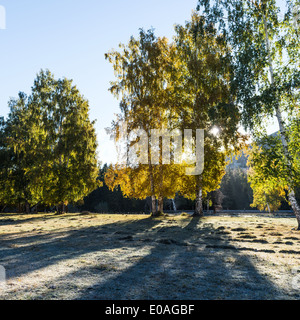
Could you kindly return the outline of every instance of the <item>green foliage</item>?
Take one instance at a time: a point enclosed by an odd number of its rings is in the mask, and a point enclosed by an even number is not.
[[[295,183],[292,187],[295,189],[299,186],[300,180],[299,149],[300,151],[299,130],[299,119],[297,115],[292,119],[290,120],[291,125],[288,130],[289,143],[288,147],[291,155],[290,163],[292,164],[292,167],[287,166],[281,141],[279,134],[268,136],[263,136],[254,143],[250,152],[249,163],[250,168],[249,175],[249,181],[254,192],[254,199],[253,206],[265,210],[270,208],[273,212],[277,210],[281,207],[282,202],[286,200],[286,196],[291,180]]]
[[[279,154],[268,152],[269,161],[265,158],[263,171],[269,171],[269,175],[273,175],[273,171],[278,171],[277,185],[284,183],[278,180],[283,176],[287,184],[289,201],[297,218],[300,231],[300,206],[295,196],[295,191],[298,179],[295,169],[297,162],[294,156],[295,152],[299,153],[299,149],[291,148],[289,141],[290,137],[289,128],[291,123],[289,118],[299,111],[300,65],[300,52],[299,27],[295,21],[295,8],[300,4],[299,0],[292,1],[286,1],[286,7],[283,16],[276,0],[222,0],[218,1],[200,0],[198,8],[213,25],[218,25],[220,34],[225,35],[232,46],[233,75],[232,83],[237,95],[237,100],[242,110],[242,119],[245,127],[253,130],[256,134],[261,131],[265,131],[265,124],[262,120],[276,116],[280,131],[280,143],[282,150],[282,158]],[[259,175],[260,169],[255,165],[255,175]],[[264,151],[262,157],[267,155]],[[263,179],[263,175],[257,178]]]
[[[25,204],[27,208],[41,202],[46,205],[65,204],[78,201],[95,189],[99,184],[97,180],[98,172],[98,163],[96,153],[97,144],[94,123],[89,120],[89,104],[80,94],[77,88],[72,85],[72,81],[65,79],[55,80],[52,74],[48,71],[41,71],[35,80],[31,95],[27,97],[24,93],[19,93],[19,98],[10,101],[10,113],[6,122],[2,125],[4,137],[1,149],[7,160],[1,171],[1,182],[4,186],[0,193],[4,203],[15,205]]]
[[[234,77],[232,83],[237,95],[237,100],[243,109],[242,117],[244,126],[250,128],[260,127],[262,116],[273,116],[276,108],[289,112],[295,109],[295,99],[299,94],[299,53],[299,30],[295,28],[293,13],[293,5],[298,5],[300,1],[286,1],[286,12],[282,16],[276,0],[221,0],[216,2],[209,0],[199,0],[199,9],[212,24],[219,26],[220,34],[226,35],[233,48],[232,55]],[[270,77],[270,66],[272,70]]]

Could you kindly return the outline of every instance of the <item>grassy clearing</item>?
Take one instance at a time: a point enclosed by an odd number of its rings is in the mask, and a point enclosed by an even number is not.
[[[296,219],[259,216],[217,216],[194,219],[186,215],[153,219],[147,216],[122,215],[70,214],[59,216],[53,214],[23,215],[8,214],[0,216],[0,264],[6,268],[8,278],[6,287],[0,291],[0,298],[7,299],[190,299],[300,299],[300,281],[298,277],[300,269],[300,232],[293,230],[296,226]]]

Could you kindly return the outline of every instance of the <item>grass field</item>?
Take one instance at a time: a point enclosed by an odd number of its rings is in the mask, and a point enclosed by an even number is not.
[[[0,288],[0,299],[97,299],[101,300],[118,299],[151,299],[156,300],[167,299],[171,300],[186,299],[198,300],[207,299],[300,299],[300,232],[293,230],[296,226],[296,220],[292,218],[283,218],[254,215],[250,216],[213,216],[197,219],[186,216],[171,216],[155,219],[145,216],[120,215],[70,214],[59,216],[52,214],[24,215],[6,214],[0,216],[0,265],[5,267],[7,275],[6,285]]]

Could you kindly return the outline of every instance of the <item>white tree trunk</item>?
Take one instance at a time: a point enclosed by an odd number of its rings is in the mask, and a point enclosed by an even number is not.
[[[300,230],[300,207],[298,203],[296,198],[295,193],[293,190],[290,190],[289,193],[288,198],[289,196],[289,201],[291,205],[297,219],[298,225],[298,230]]]
[[[199,216],[203,217],[204,216],[203,209],[203,197],[202,182],[202,178],[200,177],[198,177],[197,189],[196,200],[194,216]]]
[[[170,200],[172,201],[173,208],[173,212],[174,210],[176,213],[177,209],[175,201],[175,199]]]
[[[153,168],[151,160],[151,145],[149,142],[148,151],[148,162],[149,172],[150,182],[151,192],[152,210],[152,214],[153,216],[157,216],[156,198],[155,193],[155,189],[153,172]],[[148,141],[150,141],[150,135],[148,135]]]

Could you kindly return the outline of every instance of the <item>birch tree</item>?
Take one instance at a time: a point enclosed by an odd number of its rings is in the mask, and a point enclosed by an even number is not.
[[[126,164],[127,168],[116,168],[118,172],[117,175],[122,177],[126,180],[125,175],[131,175],[140,181],[133,182],[141,187],[134,188],[129,193],[128,186],[122,190],[128,194],[134,193],[136,197],[146,197],[151,196],[152,200],[152,212],[154,216],[162,211],[163,199],[166,195],[164,190],[166,185],[165,179],[167,176],[164,172],[165,168],[162,161],[162,155],[161,138],[158,145],[152,141],[152,130],[170,130],[170,119],[172,116],[172,109],[176,103],[176,93],[174,89],[174,84],[178,70],[178,64],[176,60],[176,51],[174,46],[168,42],[167,38],[156,38],[152,29],[148,31],[140,30],[139,36],[136,40],[133,36],[127,45],[120,45],[120,51],[112,51],[106,54],[106,58],[113,66],[115,72],[116,80],[111,82],[111,86],[110,90],[113,95],[121,100],[120,105],[121,113],[112,125],[112,130],[118,140],[120,128],[126,121],[128,134],[136,130],[142,130],[145,134],[147,147],[141,151],[141,156],[147,159],[146,164],[137,165],[128,162],[128,158]],[[153,155],[158,149],[159,159],[158,163],[153,163]],[[142,187],[141,181],[144,181],[144,176],[149,186]],[[137,137],[136,141],[132,141],[128,147],[133,145],[139,141],[140,137]],[[159,202],[159,211],[156,210],[156,202],[157,198]],[[113,186],[115,183],[106,182]],[[129,186],[133,187],[133,183]]]
[[[298,22],[299,12],[299,1],[285,1],[285,12],[281,12],[276,0],[253,0],[249,1],[243,0],[220,0],[216,2],[208,0],[199,0],[199,10],[213,23],[218,24],[221,33],[226,34],[233,48],[232,60],[234,61],[234,83],[238,93],[238,100],[243,112],[243,122],[245,126],[255,132],[258,128],[262,128],[263,118],[273,116],[277,119],[285,164],[290,172],[288,179],[288,197],[298,222],[300,231],[300,207],[295,196],[296,183],[292,173],[293,161],[289,144],[289,138],[287,132],[290,117],[299,106],[300,65],[299,34]]]
[[[39,203],[47,205],[56,205],[60,213],[65,212],[65,206],[70,202],[75,202],[81,200],[99,186],[98,177],[99,170],[97,155],[97,143],[94,124],[89,118],[89,104],[69,79],[57,79],[48,71],[41,71],[35,79],[30,97],[20,92],[19,98],[10,100],[10,112],[4,126],[4,144],[0,148],[1,153],[4,152],[9,159],[1,170],[0,183],[4,185],[5,195],[11,194],[5,200],[10,204],[24,204],[28,214],[31,207]]]
[[[197,130],[198,129],[205,129],[204,150],[204,171],[201,175],[182,177],[182,194],[196,201],[195,216],[203,216],[203,198],[206,194],[219,188],[222,178],[225,173],[226,161],[226,155],[236,152],[240,149],[246,138],[238,132],[240,117],[239,109],[236,103],[235,93],[231,85],[232,70],[230,50],[224,34],[217,34],[216,28],[204,18],[196,13],[193,13],[191,20],[183,26],[176,26],[176,35],[175,40],[182,70],[180,94],[181,104],[177,110],[178,114],[178,123],[181,128]]]

